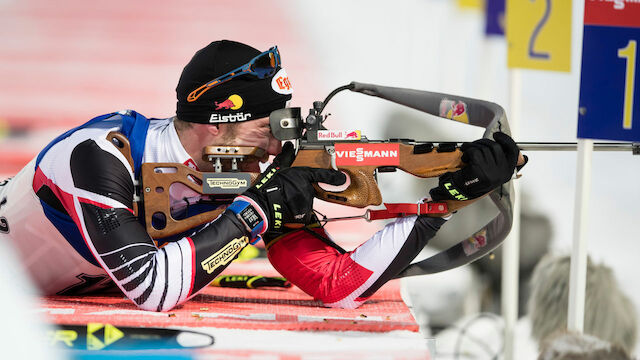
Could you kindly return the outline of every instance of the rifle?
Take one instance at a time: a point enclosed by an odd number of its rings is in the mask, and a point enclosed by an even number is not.
[[[493,133],[499,131],[509,134],[509,127],[504,110],[499,105],[481,100],[438,93],[352,82],[331,92],[324,101],[316,101],[303,121],[300,108],[287,108],[274,111],[270,116],[271,131],[277,139],[294,141],[298,152],[292,165],[338,169],[346,173],[351,183],[342,191],[328,191],[315,184],[316,197],[329,202],[360,208],[382,204],[382,197],[376,183],[376,173],[401,170],[422,178],[436,177],[447,172],[459,170],[463,165],[458,143],[441,143],[421,142],[408,139],[369,140],[358,131],[333,131],[322,126],[327,117],[321,113],[330,99],[340,91],[348,90],[378,97],[443,118],[485,128],[484,138],[492,138]],[[181,164],[165,163],[146,163],[141,166],[140,206],[134,212],[144,219],[149,234],[155,239],[175,235],[211,221],[224,212],[224,207],[183,219],[175,219],[170,212],[169,191],[171,184],[181,183],[198,193],[229,200],[248,189],[260,174],[238,172],[238,162],[264,157],[262,149],[250,147],[215,145],[204,148],[204,158],[214,164],[214,173],[201,173]],[[398,277],[439,272],[471,262],[494,250],[504,239],[511,229],[513,200],[511,195],[513,187],[510,182],[487,194],[500,211],[497,216],[471,236],[435,256],[409,266]],[[473,203],[479,199],[468,200],[460,194],[460,199],[420,204],[387,204],[384,210],[368,210],[362,218],[372,220],[411,215],[443,216]],[[524,164],[524,159],[520,153],[518,164]],[[158,218],[164,219],[158,227]]]

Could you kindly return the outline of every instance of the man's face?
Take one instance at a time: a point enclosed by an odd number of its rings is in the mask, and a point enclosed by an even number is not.
[[[226,132],[225,137],[230,141],[224,145],[250,146],[258,147],[266,151],[267,155],[276,155],[280,153],[282,149],[281,142],[274,137],[270,129],[268,116],[260,119],[241,122],[233,124],[220,124],[220,130]],[[259,172],[259,168],[258,161],[247,162],[248,161],[244,161],[239,164],[243,171]],[[233,126],[233,129],[229,128]]]
[[[274,137],[270,129],[268,116],[260,119],[241,122],[231,125],[235,127],[234,131],[235,135],[231,145],[248,146],[255,146],[265,150],[268,155],[275,155],[281,152],[282,149],[281,142]]]

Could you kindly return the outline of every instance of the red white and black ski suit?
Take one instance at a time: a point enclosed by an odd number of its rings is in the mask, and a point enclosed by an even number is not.
[[[214,221],[168,241],[159,248],[133,213],[134,185],[141,162],[171,162],[196,166],[180,143],[172,119],[147,119],[133,111],[124,111],[99,117],[58,137],[50,144],[15,177],[0,186],[0,237],[8,239],[18,251],[27,270],[39,289],[45,294],[75,294],[93,291],[116,284],[129,299],[144,310],[166,311],[187,300],[208,284],[226,267],[228,263],[212,266],[208,259],[232,243],[240,249],[248,243],[246,227],[232,212],[226,211]],[[309,294],[329,306],[354,308],[361,304],[387,281],[404,269],[434,235],[445,220],[415,216],[400,219],[388,225],[352,252],[343,253],[307,232],[301,231],[288,234],[269,247],[269,259],[280,273]],[[177,211],[192,211],[199,195],[188,190],[171,192],[172,206]],[[126,135],[131,144],[134,169],[107,136],[110,131],[118,131]],[[324,237],[323,229],[314,229]]]

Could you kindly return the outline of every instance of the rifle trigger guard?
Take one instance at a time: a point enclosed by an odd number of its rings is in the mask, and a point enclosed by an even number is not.
[[[301,144],[301,140],[302,139],[298,138],[293,141],[295,152],[296,157],[300,149]]]
[[[336,163],[336,157],[335,150],[333,146],[325,146],[325,149],[330,156],[331,160],[330,159],[331,167],[331,168],[337,171],[338,169]]]

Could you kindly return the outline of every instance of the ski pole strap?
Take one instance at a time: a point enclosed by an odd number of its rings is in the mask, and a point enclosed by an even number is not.
[[[449,213],[447,203],[433,202],[423,203],[418,204],[412,203],[384,203],[386,209],[382,210],[368,210],[368,220],[376,220],[403,217],[413,215],[440,214],[445,214]]]

